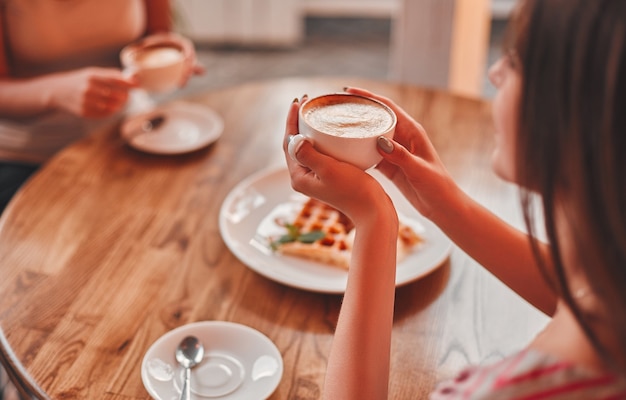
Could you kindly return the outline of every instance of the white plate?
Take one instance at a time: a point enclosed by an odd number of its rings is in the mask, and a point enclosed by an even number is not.
[[[265,399],[272,394],[280,382],[283,371],[283,361],[280,353],[272,341],[260,332],[250,327],[236,323],[220,321],[202,321],[181,326],[167,333],[154,342],[143,358],[141,375],[144,386],[153,399],[162,400],[178,400],[181,392],[184,369],[178,365],[175,359],[175,349],[183,338],[189,335],[195,336],[203,343],[205,350],[204,360],[191,370],[191,385],[192,399],[198,400],[205,399],[236,400]]]
[[[301,202],[303,196],[291,189],[288,171],[283,168],[260,171],[241,182],[228,194],[221,207],[219,220],[220,232],[226,244],[239,260],[263,276],[286,285],[311,291],[327,293],[344,293],[347,283],[347,272],[342,269],[272,252],[268,245],[267,236],[258,232],[265,233],[268,216],[276,213],[277,209],[290,207]],[[450,254],[452,243],[434,224],[420,215],[393,185],[381,174],[374,170],[369,172],[381,182],[392,199],[401,218],[415,229],[425,239],[418,249],[407,255],[397,266],[396,282],[397,286],[411,282],[431,272],[444,262]]]
[[[213,110],[200,104],[181,101],[176,101],[163,104],[147,112],[132,116],[125,120],[121,127],[121,135],[131,147],[149,153],[170,155],[186,153],[200,149],[214,142],[221,136],[224,126],[222,118]],[[160,114],[165,117],[164,122],[157,129],[147,132],[141,132],[142,122]]]

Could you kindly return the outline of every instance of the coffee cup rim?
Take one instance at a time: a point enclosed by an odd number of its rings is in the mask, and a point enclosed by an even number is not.
[[[391,107],[379,100],[364,95],[339,92],[337,93],[329,93],[313,97],[308,99],[300,106],[299,113],[299,119],[303,121],[309,128],[314,130],[318,133],[326,136],[339,137],[343,140],[362,140],[368,138],[382,136],[395,129],[397,122],[397,116]],[[304,113],[307,107],[315,101],[320,101],[325,98],[333,98],[331,97],[358,98],[377,104],[386,110],[391,117],[392,121],[388,128],[379,134],[363,137],[339,136],[335,135],[316,129],[312,126],[309,123],[304,117]]]
[[[183,56],[180,61],[184,60],[184,47],[180,44],[172,40],[167,40],[151,43],[143,40],[136,43],[130,44],[123,48],[120,54],[120,60],[125,67],[136,67],[137,63],[133,62],[133,57],[138,52],[153,48],[164,47],[176,48]],[[165,66],[142,66],[141,69],[146,70],[163,68]],[[166,66],[174,65],[179,63],[179,61],[167,64]]]

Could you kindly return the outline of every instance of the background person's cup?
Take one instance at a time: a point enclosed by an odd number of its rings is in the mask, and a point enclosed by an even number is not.
[[[120,59],[126,75],[135,76],[140,87],[151,93],[166,93],[178,89],[188,73],[189,64],[186,60],[182,45],[172,38],[166,37],[152,36],[124,47],[120,54]]]
[[[349,163],[365,170],[378,164],[383,159],[377,149],[377,139],[380,135],[390,139],[394,136],[397,118],[393,110],[380,101],[366,97],[347,93],[337,93],[324,95],[307,100],[299,109],[299,133],[311,141],[317,150],[336,159]]]

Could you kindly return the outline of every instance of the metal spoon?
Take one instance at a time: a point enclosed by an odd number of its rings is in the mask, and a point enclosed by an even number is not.
[[[150,132],[155,130],[162,125],[165,120],[165,116],[162,114],[158,114],[142,121],[140,127],[133,132],[130,138],[133,138],[142,134]]]
[[[204,354],[204,348],[201,342],[195,336],[187,336],[181,341],[176,350],[175,357],[179,364],[185,368],[185,376],[180,399],[183,400],[191,400],[191,395],[190,381],[191,369],[202,361]]]
[[[142,123],[141,129],[144,131],[148,131],[157,129],[164,121],[165,120],[165,116],[161,114],[157,114],[159,115],[156,115],[151,118],[144,120]]]

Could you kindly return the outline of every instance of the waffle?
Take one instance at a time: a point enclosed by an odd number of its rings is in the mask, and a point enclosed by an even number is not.
[[[290,241],[274,242],[276,250],[280,253],[303,258],[322,263],[346,269],[349,267],[355,231],[352,221],[342,213],[329,205],[314,199],[308,199],[304,204],[291,224],[291,229],[304,238],[312,233],[318,233],[320,237],[312,241],[306,240],[301,241],[292,236]],[[409,226],[401,223],[398,238],[398,262],[417,246],[423,239]]]

